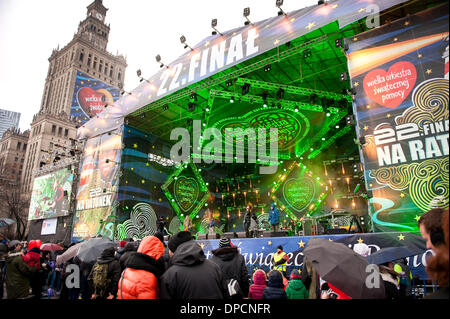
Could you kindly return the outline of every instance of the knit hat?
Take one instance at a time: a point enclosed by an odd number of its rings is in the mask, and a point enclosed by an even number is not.
[[[364,257],[366,257],[370,255],[371,251],[370,247],[366,244],[362,243],[356,243],[353,248],[354,252],[355,252],[360,255]]]
[[[171,252],[174,253],[179,245],[185,242],[192,240],[193,238],[190,232],[188,231],[181,231],[177,233],[168,241],[168,247]]]
[[[293,279],[301,279],[301,275],[299,271],[295,269],[291,272],[290,278]]]
[[[226,247],[231,247],[231,242],[229,238],[225,237],[224,237],[220,239],[219,244],[219,248]]]
[[[120,249],[121,248],[125,247],[125,246],[127,242],[125,240],[121,240],[119,244]]]

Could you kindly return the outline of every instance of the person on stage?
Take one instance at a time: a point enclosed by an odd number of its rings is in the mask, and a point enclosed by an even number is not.
[[[287,278],[286,273],[286,265],[288,261],[289,263],[289,258],[287,254],[283,251],[283,248],[280,244],[277,248],[277,252],[274,254],[272,259],[273,269],[281,272],[285,278]]]
[[[253,213],[253,206],[251,202],[249,202],[246,209],[246,213],[244,217],[244,228],[246,233],[246,237],[249,238],[253,238],[256,230],[257,230],[257,219],[256,214]]]
[[[273,203],[270,210],[268,220],[272,228],[272,231],[275,232],[278,230],[279,220],[280,215],[278,210],[275,205],[275,203]]]

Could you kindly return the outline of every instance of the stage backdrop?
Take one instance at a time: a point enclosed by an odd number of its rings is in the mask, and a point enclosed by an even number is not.
[[[403,246],[416,247],[423,249],[424,253],[419,255],[407,258],[409,266],[413,274],[424,280],[428,278],[425,272],[426,261],[432,254],[431,250],[426,250],[425,243],[420,236],[411,232],[376,233],[315,236],[317,238],[324,238],[347,245],[351,250],[356,243],[366,243],[371,249],[372,253],[382,248]],[[256,270],[259,265],[270,266],[271,260],[279,245],[283,246],[284,251],[288,254],[290,261],[287,265],[292,266],[303,266],[303,251],[312,236],[306,236],[302,237],[283,237],[267,238],[247,239],[241,238],[231,239],[232,244],[238,247],[240,252],[244,257],[247,265],[254,265]],[[212,256],[211,251],[218,248],[219,240],[199,240],[197,241],[202,247],[208,259]]]
[[[417,220],[425,212],[434,207],[449,207],[449,149],[448,145],[449,119],[448,40],[448,3],[438,7],[407,17],[347,40],[349,44],[348,63],[352,86],[356,91],[356,99],[353,106],[357,121],[357,128],[362,144],[361,150],[365,172],[366,187],[372,197],[369,206],[375,229],[384,231],[395,230],[408,231],[417,230]]]
[[[81,162],[80,177],[77,195],[76,213],[74,217],[74,227],[72,237],[72,241],[76,241],[81,239],[98,235],[112,238],[114,229],[114,223],[115,211],[117,207],[117,198],[119,173],[122,144],[122,131],[116,131],[95,137],[88,140],[85,145],[83,157]]]
[[[73,95],[70,116],[74,117],[78,123],[83,124],[89,120],[89,119],[105,110],[105,105],[111,105],[120,98],[120,93],[118,89],[94,78],[84,73],[77,71],[74,93]]]
[[[34,178],[33,187],[29,211],[28,220],[46,219],[52,217],[65,216],[69,214],[69,200],[71,196],[72,188],[73,176],[72,172],[67,167],[49,174]]]

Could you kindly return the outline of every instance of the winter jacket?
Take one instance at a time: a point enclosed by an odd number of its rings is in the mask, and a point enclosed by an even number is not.
[[[387,272],[383,272],[383,270],[382,269],[380,273],[384,283],[385,289],[385,299],[399,299],[400,297],[400,292],[398,288],[398,282],[396,278],[394,278],[394,275]],[[383,266],[379,267],[382,268]]]
[[[286,289],[286,294],[288,299],[308,299],[309,293],[303,284],[301,280],[296,279],[292,279],[289,283]]]
[[[237,280],[244,296],[247,297],[249,292],[249,279],[248,270],[246,266],[244,257],[240,254],[237,247],[223,247],[212,251],[213,257],[212,255],[211,261],[215,262],[220,268],[222,272],[223,276],[225,280],[232,279],[232,278]]]
[[[131,254],[131,253],[136,252],[138,248],[138,244],[134,242],[128,242],[125,246],[123,251],[119,259],[120,264],[122,272],[125,268],[125,267],[127,260]]]
[[[121,272],[120,263],[115,259],[114,254],[114,249],[113,248],[109,249],[105,249],[97,260],[97,264],[103,265],[104,264],[108,264],[108,269],[107,278],[111,280],[103,296],[98,296],[99,298],[104,299],[110,295],[116,296],[117,292],[118,283],[120,278]],[[94,268],[93,266],[88,277],[88,281],[93,291],[94,289],[93,282]]]
[[[26,254],[22,255],[22,258],[27,265],[31,267],[34,267],[39,271],[41,267],[40,256],[40,255],[36,250],[38,251],[39,250],[35,247]]]
[[[118,287],[118,299],[159,299],[159,277],[163,274],[165,269],[162,257],[164,253],[164,246],[158,238],[153,236],[147,236],[141,243],[137,252],[131,252],[125,263],[126,267],[121,276]]]
[[[201,247],[194,241],[193,240],[180,244],[171,259],[171,265],[161,278],[161,289],[160,293],[161,299],[182,299],[186,300],[195,299],[222,299],[227,297],[226,285],[221,271],[218,265],[207,259]]]
[[[281,273],[278,271],[271,271],[269,275],[268,285],[264,290],[263,295],[263,299],[287,299],[287,296],[285,290],[284,292],[284,288],[283,279]]]
[[[22,253],[20,252],[13,252],[9,253],[6,259],[6,285],[7,295],[8,299],[13,299],[24,298],[30,295],[30,280],[32,276],[36,271],[36,268],[28,266],[21,257]]]
[[[266,276],[264,271],[260,269],[253,274],[253,284],[250,286],[249,291],[248,298],[251,299],[262,299],[262,297],[264,290],[267,286],[266,281]]]

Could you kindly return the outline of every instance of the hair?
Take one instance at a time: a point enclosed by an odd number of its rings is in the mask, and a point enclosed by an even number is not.
[[[254,210],[253,209],[253,204],[250,202],[248,202],[248,206],[250,211]]]
[[[441,227],[443,231],[444,236],[444,243],[436,248],[436,255],[429,259],[427,265],[426,270],[428,274],[432,279],[437,281],[440,286],[448,286],[449,282],[449,209],[443,211],[441,221]]]
[[[419,220],[418,223],[419,226],[423,224],[427,232],[431,235],[431,233],[442,232],[442,216],[444,212],[444,209],[438,208],[434,208],[422,215]]]

